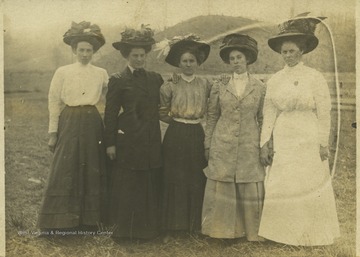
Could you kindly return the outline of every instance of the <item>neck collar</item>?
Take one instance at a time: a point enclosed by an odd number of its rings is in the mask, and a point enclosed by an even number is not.
[[[87,67],[91,66],[91,63],[90,62],[86,64],[82,64],[81,62],[77,61],[75,64],[80,67]]]
[[[248,79],[248,73],[245,71],[244,73],[238,74],[235,72],[233,74],[233,79],[237,79],[244,80]]]
[[[287,65],[285,65],[284,69],[290,70],[295,69],[298,67],[302,67],[303,66],[303,62],[299,62],[299,63],[291,67]]]
[[[194,80],[195,79],[195,75],[194,74],[190,76],[184,75],[186,74],[181,73],[180,75],[182,79],[186,81],[186,82],[190,82]]]

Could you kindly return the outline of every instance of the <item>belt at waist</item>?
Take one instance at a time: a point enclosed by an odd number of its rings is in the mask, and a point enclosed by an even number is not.
[[[177,118],[173,118],[174,121],[175,119],[175,121],[187,124],[197,124],[201,122],[201,119],[195,119],[189,120],[191,119]]]
[[[67,107],[71,108],[86,107],[96,107],[93,105],[78,105],[74,106],[64,105]]]

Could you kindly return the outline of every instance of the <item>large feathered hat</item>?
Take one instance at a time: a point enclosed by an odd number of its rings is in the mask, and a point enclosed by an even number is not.
[[[90,22],[83,21],[79,23],[72,22],[71,27],[64,35],[63,37],[63,41],[67,44],[71,46],[73,46],[74,43],[84,41],[88,42],[93,45],[94,51],[96,52],[99,48],[105,44],[105,39],[101,32],[101,30],[99,26],[95,24],[91,24]]]
[[[305,40],[305,48],[303,53],[305,54],[310,52],[316,48],[318,44],[318,38],[314,35],[316,27],[316,25],[327,17],[306,17],[310,13],[308,12],[299,15],[294,18],[284,22],[278,25],[279,30],[279,34],[273,37],[268,40],[268,44],[271,49],[279,53],[281,52],[281,46],[284,41],[291,40],[297,41],[298,40]]]
[[[121,32],[121,41],[115,42],[112,44],[114,48],[121,51],[124,47],[125,48],[136,46],[142,47],[146,46],[151,48],[151,47],[155,42],[154,37],[153,39],[154,34],[153,30],[147,25],[142,24],[140,29],[138,30],[131,28],[126,28],[125,31]]]

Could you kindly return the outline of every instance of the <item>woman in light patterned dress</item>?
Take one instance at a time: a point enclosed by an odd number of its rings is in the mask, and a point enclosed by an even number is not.
[[[265,85],[248,72],[248,66],[256,62],[258,52],[257,41],[248,35],[233,33],[224,37],[220,52],[220,56],[225,63],[227,63],[232,72],[231,79],[224,83],[214,83],[210,95],[207,114],[207,121],[205,133],[205,150],[209,156],[209,165],[204,171],[207,178],[202,215],[202,233],[214,238],[235,238],[246,237],[248,241],[264,241],[258,236],[258,232],[264,196],[264,184],[265,170],[260,160],[260,133],[263,117],[262,112],[265,93]]]
[[[199,232],[201,228],[201,214],[205,184],[206,179],[202,169],[207,165],[204,153],[204,132],[201,122],[207,109],[207,101],[209,94],[211,85],[207,79],[196,76],[196,70],[208,57],[210,51],[210,47],[207,43],[202,42],[194,35],[190,35],[172,44],[165,61],[171,65],[180,68],[181,72],[177,82],[171,81],[164,84],[160,90],[160,119],[169,124],[164,137],[163,146],[164,169],[163,190],[163,229],[168,232],[168,236],[172,232],[176,231]]]

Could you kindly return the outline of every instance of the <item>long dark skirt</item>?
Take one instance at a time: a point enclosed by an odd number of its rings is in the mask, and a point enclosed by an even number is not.
[[[116,227],[113,233],[113,237],[128,238],[132,239],[135,238],[146,239],[155,237],[159,235],[160,223],[160,205],[161,169],[135,170],[126,169],[118,167],[117,168],[115,163],[111,175],[111,190],[109,216],[110,220],[109,225]]]
[[[164,171],[164,175],[163,186],[164,190],[163,197],[163,221],[162,225],[164,230],[183,230],[191,232],[201,230],[201,218],[202,208],[206,178],[203,171],[207,164],[204,155],[204,132],[201,124],[186,124],[178,122],[172,122],[169,126],[166,132],[163,143]]]
[[[77,227],[83,225],[97,225],[101,220],[101,211],[104,207],[105,185],[105,148],[103,142],[103,125],[101,117],[95,106],[86,106],[70,107],[66,106],[62,112],[59,119],[58,134],[58,139],[54,154],[46,189],[45,194],[38,219],[38,226],[41,228],[68,228]]]

